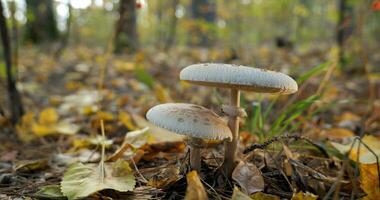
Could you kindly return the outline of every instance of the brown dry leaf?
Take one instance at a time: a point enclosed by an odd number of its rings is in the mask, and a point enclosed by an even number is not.
[[[187,179],[187,186],[185,200],[207,200],[208,198],[207,194],[201,181],[196,171],[194,170],[190,172],[188,172],[186,177]]]
[[[360,180],[361,184],[360,185],[363,190],[363,191],[368,195],[363,198],[363,200],[376,200],[380,199],[380,187],[379,182],[377,164],[360,164]]]
[[[280,200],[280,198],[279,197],[274,195],[268,194],[262,192],[258,192],[256,193],[252,195],[251,194],[251,199],[254,200]]]
[[[179,169],[175,167],[171,166],[170,167],[160,168],[152,168],[154,169],[150,172],[146,172],[147,174],[144,173],[144,176],[147,177],[151,176],[151,177],[148,181],[147,185],[157,188],[164,188],[169,186],[178,181],[181,177]]]
[[[236,181],[241,186],[242,190],[244,193],[249,195],[256,192],[263,191],[264,187],[264,180],[259,169],[253,164],[251,163],[240,161],[239,163],[234,170],[232,174],[232,179]]]
[[[121,157],[123,156],[124,152],[125,152],[129,149],[136,149],[141,147],[149,142],[152,137],[150,136],[152,135],[147,134],[147,132],[149,129],[150,128],[146,127],[144,129],[127,132],[123,143],[119,149],[115,151],[115,153],[106,160],[111,161],[115,161]]]
[[[292,199],[290,200],[317,200],[318,198],[319,197],[313,194],[308,192],[304,193],[303,192],[299,192],[295,194],[294,193]]]
[[[233,196],[232,194],[231,200],[251,200],[251,198],[245,194],[243,193],[235,186],[233,192]]]

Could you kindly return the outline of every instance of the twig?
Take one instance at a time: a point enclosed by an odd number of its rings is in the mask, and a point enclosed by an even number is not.
[[[130,160],[131,160],[134,167],[136,171],[146,184],[148,181],[140,172],[133,158],[130,158]]]
[[[217,199],[221,200],[220,196],[219,195],[212,186],[211,186],[205,181],[201,178],[199,179],[208,187],[216,194]]]

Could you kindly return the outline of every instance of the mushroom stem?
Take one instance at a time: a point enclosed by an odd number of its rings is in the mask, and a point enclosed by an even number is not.
[[[232,141],[230,142],[226,141],[225,144],[225,152],[224,161],[222,167],[224,173],[229,177],[230,177],[235,166],[236,160],[237,149],[239,140],[239,117],[237,116],[229,116],[228,125],[231,130],[232,134]],[[231,89],[231,97],[230,102],[232,106],[240,107],[240,91],[237,89]]]
[[[202,145],[202,139],[191,137],[190,138],[189,144],[190,148],[190,163],[191,169],[195,170],[198,172],[200,172],[201,168],[201,150],[200,146]]]

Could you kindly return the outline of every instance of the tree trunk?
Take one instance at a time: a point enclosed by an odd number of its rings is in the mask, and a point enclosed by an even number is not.
[[[9,5],[10,14],[11,14],[12,29],[12,33],[11,33],[13,49],[12,54],[12,60],[13,64],[16,68],[17,70],[18,66],[18,26],[17,21],[15,17],[16,9],[16,2],[14,1],[10,1],[8,5]],[[16,73],[16,78],[17,76],[17,71]]]
[[[7,83],[7,87],[9,95],[9,99],[11,108],[12,118],[12,122],[13,124],[17,123],[20,119],[23,113],[23,111],[20,94],[19,93],[16,87],[16,82],[13,76],[12,71],[11,45],[10,43],[11,43],[9,36],[8,30],[5,17],[3,11],[3,6],[1,0],[0,3],[0,28],[1,38],[3,46],[4,57],[6,69]]]
[[[179,3],[179,0],[172,0],[171,11],[170,10],[171,20],[169,26],[169,30],[167,35],[166,40],[164,47],[165,50],[169,50],[171,46],[172,46],[175,41],[176,36],[177,22],[176,10]]]
[[[345,44],[350,35],[354,32],[353,17],[353,9],[352,7],[347,0],[339,0],[338,10],[339,14],[339,17],[337,27],[336,41],[339,49],[338,57],[338,61],[343,68],[345,64]]]
[[[137,50],[138,46],[137,23],[136,9],[135,0],[121,0],[119,4],[119,15],[120,17],[116,25],[115,38],[115,52],[119,53],[123,51],[127,51],[129,53],[135,52]]]
[[[27,13],[26,36],[26,40],[30,41],[34,43],[39,43],[43,41],[49,41],[56,40],[59,36],[54,12],[53,1],[51,0],[26,0]]]
[[[190,30],[191,36],[191,42],[189,42],[193,45],[202,46],[208,46],[212,44],[215,37],[215,32],[209,29],[203,29],[204,25],[202,27],[202,23],[213,24],[215,23],[216,17],[216,4],[215,0],[192,0],[191,9],[192,17],[194,21],[195,19],[196,25]]]
[[[71,29],[72,15],[72,11],[71,0],[68,0],[67,4],[68,8],[68,16],[66,22],[66,31],[62,38],[60,45],[57,50],[54,54],[54,57],[57,59],[59,59],[63,50],[66,48],[69,42],[70,35]]]

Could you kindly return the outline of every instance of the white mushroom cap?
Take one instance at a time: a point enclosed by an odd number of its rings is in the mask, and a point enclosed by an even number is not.
[[[192,104],[178,103],[168,103],[164,104],[161,104],[153,107],[147,112],[146,116],[149,121],[161,127],[180,134],[185,135],[192,137],[205,139],[216,140],[222,140],[227,139],[231,140],[232,134],[226,122],[222,120],[222,118],[212,111],[201,106],[196,105]]]
[[[266,93],[277,93],[290,94],[295,92],[299,89],[297,83],[290,77],[282,73],[257,68],[227,64],[209,63],[202,64],[197,64],[191,65],[183,69],[180,74],[180,79],[196,84],[208,86],[234,88],[241,90],[245,90]]]

